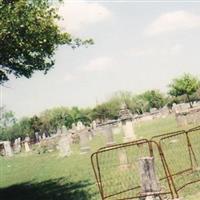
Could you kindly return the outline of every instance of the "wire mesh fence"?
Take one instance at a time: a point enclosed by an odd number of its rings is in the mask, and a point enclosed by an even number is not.
[[[116,200],[137,198],[141,199],[146,196],[155,196],[159,199],[173,199],[177,198],[181,195],[183,195],[182,192],[190,186],[200,182],[200,127],[196,127],[187,131],[182,130],[182,131],[167,133],[153,137],[151,140],[140,140],[132,142],[120,144],[102,148],[93,154],[91,158],[97,182],[102,199]],[[138,162],[140,158],[148,157],[149,156],[154,158],[156,176],[159,182],[160,190],[154,193],[148,194],[142,193],[140,172]],[[198,183],[196,189],[199,191],[200,187]]]
[[[160,199],[164,198],[172,193],[169,186],[170,185],[169,180],[165,170],[164,161],[163,163],[156,143],[145,140],[138,140],[138,141],[116,145],[109,147],[103,148],[98,151],[92,155],[92,162],[95,174],[102,199],[112,199],[118,200],[125,199],[142,198],[143,196],[154,195]],[[141,188],[141,182],[140,171],[138,162],[140,158],[151,157],[154,155],[156,165],[155,166],[156,176],[158,180],[161,180],[159,184],[161,190],[147,194],[142,193]],[[167,177],[165,180],[163,177]]]

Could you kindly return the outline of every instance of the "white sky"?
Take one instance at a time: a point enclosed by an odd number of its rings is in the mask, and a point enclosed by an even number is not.
[[[54,68],[45,76],[41,73],[35,73],[31,79],[27,79],[23,78],[17,79],[12,78],[2,90],[3,103],[7,108],[15,112],[17,117],[21,117],[25,115],[29,115],[37,114],[46,109],[58,106],[94,106],[96,101],[101,102],[105,100],[114,92],[120,90],[127,90],[138,93],[148,89],[152,89],[156,88],[165,91],[171,79],[188,72],[200,76],[200,61],[199,57],[200,47],[200,2],[193,3],[177,1],[172,1],[168,3],[166,1],[154,2],[149,1],[144,2],[122,1],[103,1],[95,2],[83,1],[79,2],[75,1],[65,1],[65,3],[59,11],[64,19],[60,24],[61,27],[76,36],[94,39],[95,45],[86,48],[82,47],[76,50],[73,50],[66,46],[60,47],[57,51],[55,56],[56,62]]]

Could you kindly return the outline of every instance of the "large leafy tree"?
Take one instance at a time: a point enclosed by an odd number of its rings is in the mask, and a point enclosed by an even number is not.
[[[73,38],[68,32],[61,32],[57,22],[60,20],[60,16],[58,16],[56,8],[47,0],[0,0],[0,70],[0,85],[9,79],[9,73],[17,77],[25,77],[30,78],[35,71],[43,71],[45,74],[54,64],[54,60],[53,56],[57,46],[66,44],[74,48],[83,45],[91,44],[92,40],[87,40],[83,41],[77,38]]]
[[[190,95],[194,94],[199,88],[200,86],[200,82],[198,78],[190,74],[185,74],[179,78],[174,79],[170,85],[169,84],[170,91],[169,89],[169,94],[176,97],[184,95],[186,95],[187,98],[189,103],[190,103],[190,107],[192,107],[191,101],[190,99]]]
[[[156,108],[158,109],[164,106],[165,104],[165,98],[163,94],[158,90],[150,90],[145,92],[144,91],[143,97],[148,103],[149,109],[152,108]]]

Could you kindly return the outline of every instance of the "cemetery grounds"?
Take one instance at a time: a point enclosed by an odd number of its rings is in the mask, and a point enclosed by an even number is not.
[[[38,154],[34,152],[26,153],[22,153],[11,158],[6,158],[0,157],[0,199],[3,200],[90,200],[96,200],[100,199],[98,189],[95,180],[90,159],[90,154],[80,155],[79,145],[72,145],[73,154],[69,157],[61,158],[60,159],[57,152],[43,153]],[[148,139],[155,135],[184,129],[177,126],[174,116],[170,116],[164,119],[157,119],[152,121],[140,123],[135,126],[135,131],[138,138],[146,138]],[[196,200],[200,199],[200,189],[199,182],[188,187],[182,194],[185,200]],[[96,135],[90,143],[91,147],[91,153],[95,151],[106,144],[104,137],[100,135]],[[117,143],[122,143],[122,134],[117,134],[113,136]],[[176,166],[179,167],[182,161],[182,157],[178,157]],[[183,127],[186,129],[192,127]]]

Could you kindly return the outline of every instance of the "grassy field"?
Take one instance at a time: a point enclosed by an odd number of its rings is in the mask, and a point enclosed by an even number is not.
[[[73,154],[67,158],[59,158],[57,152],[40,154],[32,153],[22,153],[10,159],[0,157],[0,199],[3,200],[90,200],[98,200],[100,197],[96,185],[90,161],[90,155],[80,155],[78,145],[73,145]],[[172,116],[165,119],[162,119],[146,122],[142,124],[138,124],[135,128],[136,133],[138,138],[142,138],[145,137],[150,138],[154,135],[177,130],[179,129],[176,124],[175,118]],[[91,142],[92,152],[105,145],[105,142],[102,136],[97,135]],[[200,194],[194,195],[191,187],[190,191],[185,199],[192,200],[196,200],[200,199]],[[118,143],[122,141],[122,136],[118,135],[115,135],[115,139]]]

